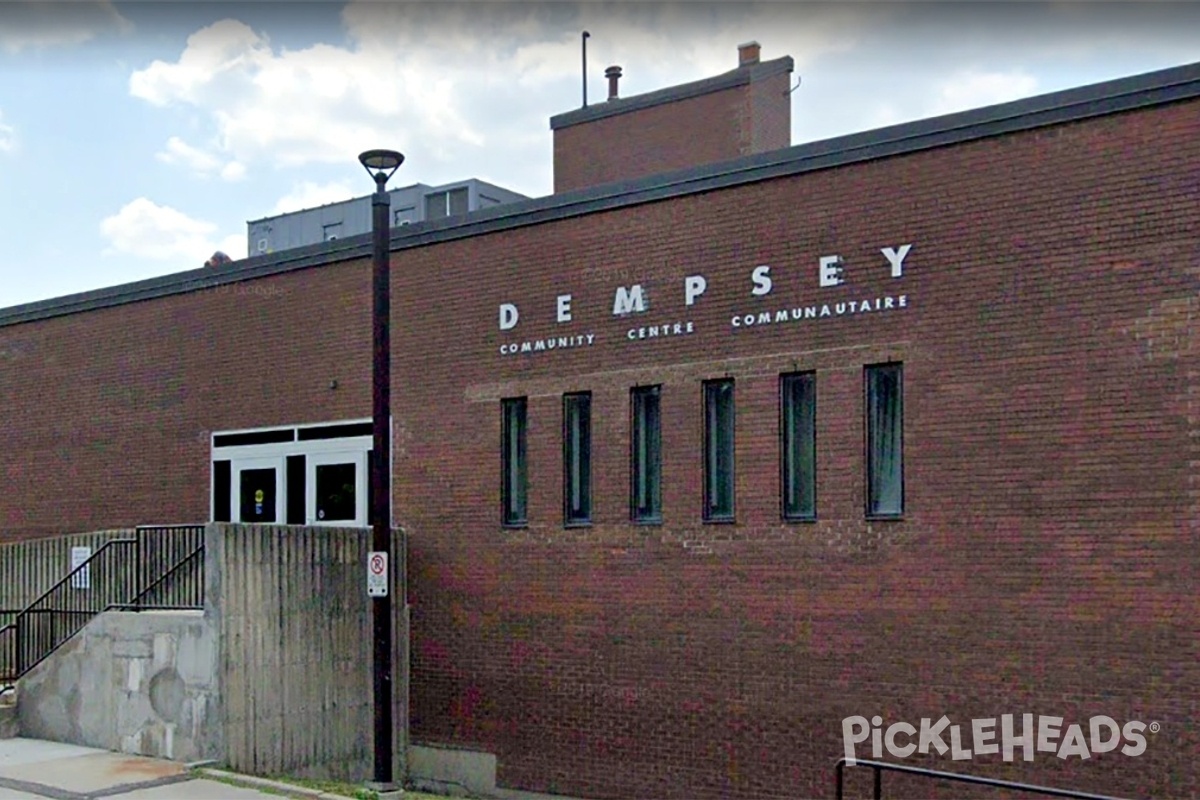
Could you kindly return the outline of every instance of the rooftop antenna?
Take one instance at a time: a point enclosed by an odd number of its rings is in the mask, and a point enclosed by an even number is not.
[[[587,30],[582,32],[581,40],[582,48],[582,105],[586,108],[588,104],[587,99],[587,39],[591,36]]]

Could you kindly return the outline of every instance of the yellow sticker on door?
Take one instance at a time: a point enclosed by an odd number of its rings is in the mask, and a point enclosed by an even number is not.
[[[265,494],[262,489],[255,490],[255,504],[261,504],[264,502]]]

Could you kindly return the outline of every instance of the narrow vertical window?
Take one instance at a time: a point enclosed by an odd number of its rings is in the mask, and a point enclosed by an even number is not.
[[[728,379],[704,382],[705,425],[704,516],[705,521],[732,521],[734,517],[734,382]]]
[[[902,365],[897,363],[865,367],[866,412],[867,514],[871,516],[900,516],[903,512],[903,457],[902,440],[903,414],[902,391]]]
[[[526,458],[526,398],[513,398],[502,400],[502,489],[503,523],[507,525],[521,525],[526,523],[527,469]]]
[[[816,486],[815,475],[815,377],[813,373],[786,374],[780,377],[781,477],[782,512],[784,518],[790,520],[814,519],[816,514],[815,493]]]
[[[564,524],[583,524],[591,521],[590,423],[590,392],[563,395],[564,513]]]
[[[654,523],[661,522],[661,445],[660,386],[635,387],[631,392],[631,413],[632,419],[631,442],[631,519],[635,522]]]

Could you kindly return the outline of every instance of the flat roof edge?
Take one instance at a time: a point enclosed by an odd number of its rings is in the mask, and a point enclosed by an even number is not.
[[[814,142],[701,167],[506,204],[471,213],[464,218],[422,223],[391,230],[391,250],[396,251],[548,222],[638,204],[795,175],[1060,124],[1200,98],[1200,62],[1187,65],[967,111]],[[206,289],[292,271],[371,256],[371,235],[367,234],[256,257],[213,268],[203,268],[97,290],[0,309],[0,327]]]
[[[369,194],[356,196],[344,200],[334,201],[294,211],[284,212],[246,221],[247,226],[271,221],[285,217],[294,216],[305,212],[350,205],[354,203],[360,203],[364,200],[369,200],[373,195]],[[392,188],[388,190],[389,194],[406,191],[428,186],[420,181],[410,184]]]
[[[555,115],[550,118],[550,128],[554,130],[695,97],[745,85],[781,73],[791,73],[794,69],[794,60],[789,56],[743,67],[715,76],[624,98],[609,100]]]

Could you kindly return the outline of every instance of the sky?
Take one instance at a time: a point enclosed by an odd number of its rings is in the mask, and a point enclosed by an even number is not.
[[[793,57],[792,144],[804,143],[1164,68],[1200,61],[1200,2],[1146,2],[805,2],[382,2],[73,2],[0,0],[0,308],[192,269],[219,249],[238,260],[247,256],[246,221],[369,194],[374,186],[356,158],[366,148],[395,148],[407,156],[390,187],[479,178],[535,198],[552,193],[552,139],[549,117],[582,106],[581,31],[588,30],[588,99],[593,104],[607,97],[606,66],[621,65],[620,95],[625,97],[727,72],[737,66],[737,44],[759,41],[763,59]]]

